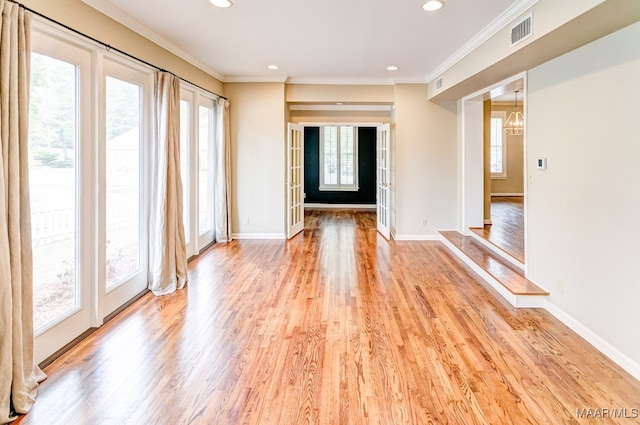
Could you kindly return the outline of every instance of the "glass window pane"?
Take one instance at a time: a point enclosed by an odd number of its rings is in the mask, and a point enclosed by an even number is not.
[[[323,145],[324,165],[323,176],[325,185],[338,184],[338,127],[334,126],[325,126],[323,134]]]
[[[80,307],[76,260],[78,235],[76,221],[77,195],[76,152],[78,128],[77,115],[77,70],[75,65],[33,52],[31,58],[29,157],[29,169],[32,225],[34,304],[34,328],[36,332]]]
[[[213,229],[213,108],[203,106],[199,106],[199,123],[198,146],[198,158],[199,170],[198,185],[199,189],[198,194],[198,200],[199,206],[198,210],[199,218],[199,234],[203,235]]]
[[[354,185],[354,161],[355,157],[354,146],[354,127],[346,126],[342,126],[340,129],[340,185]]]
[[[180,158],[181,176],[183,191],[183,220],[185,235],[185,240],[186,244],[190,244],[190,234],[189,207],[190,203],[189,182],[189,153],[190,131],[190,103],[184,100],[180,100]]]
[[[106,81],[106,276],[107,288],[114,286],[140,270],[140,174],[141,106],[141,89],[138,85],[107,76]]]
[[[502,164],[503,160],[503,126],[501,118],[491,118],[491,146],[490,150],[491,162],[491,173],[503,173],[503,168]]]

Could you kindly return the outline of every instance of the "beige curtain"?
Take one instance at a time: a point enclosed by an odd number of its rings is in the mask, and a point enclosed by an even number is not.
[[[0,0],[1,19],[0,26],[0,423],[6,423],[15,419],[15,413],[28,413],[36,399],[38,381],[46,378],[34,362],[33,345],[33,304],[30,205],[28,175],[28,106],[30,51],[30,14],[16,4]]]
[[[230,103],[224,98],[218,98],[217,124],[216,126],[217,132],[216,143],[214,193],[215,237],[216,242],[230,242],[232,239],[231,226],[231,209],[230,180],[230,144],[229,121],[229,113]]]
[[[156,295],[168,294],[183,288],[187,280],[187,262],[183,218],[182,186],[180,172],[180,83],[178,77],[166,72],[157,72],[155,80],[154,101],[155,105],[154,114],[155,122],[151,153],[151,183],[149,247],[149,289]]]

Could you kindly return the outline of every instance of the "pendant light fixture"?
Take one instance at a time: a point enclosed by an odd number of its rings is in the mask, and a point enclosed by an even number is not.
[[[509,116],[504,126],[505,134],[510,135],[522,135],[524,126],[524,117],[522,113],[518,111],[518,101],[517,103],[518,89],[515,92],[515,105],[514,110]]]

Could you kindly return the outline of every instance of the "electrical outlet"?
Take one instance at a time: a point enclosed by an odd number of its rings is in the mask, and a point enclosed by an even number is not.
[[[244,219],[244,223],[245,225],[249,225],[250,224],[250,220],[249,217],[245,217]]]
[[[427,227],[428,220],[426,219],[428,218],[423,218],[421,221],[422,228],[423,227]]]
[[[563,294],[564,292],[564,282],[562,281],[557,281],[557,289],[559,294]]]

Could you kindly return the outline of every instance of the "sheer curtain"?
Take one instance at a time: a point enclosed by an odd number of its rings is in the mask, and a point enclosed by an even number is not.
[[[33,345],[33,311],[32,260],[30,206],[28,174],[28,108],[30,53],[30,14],[16,4],[0,0],[1,19],[0,24],[0,423],[6,423],[15,419],[15,413],[27,413],[34,403],[38,384],[45,376],[34,362]]]
[[[187,280],[187,261],[183,220],[182,186],[180,172],[180,80],[175,75],[165,72],[156,72],[154,98],[155,107],[154,111],[155,119],[151,153],[151,186],[149,237],[149,289],[156,295],[168,294],[183,288]]]
[[[229,112],[230,104],[225,98],[218,98],[217,128],[215,164],[214,198],[215,230],[215,236],[216,242],[228,242],[232,241],[231,226],[230,170],[230,144],[229,121]]]

